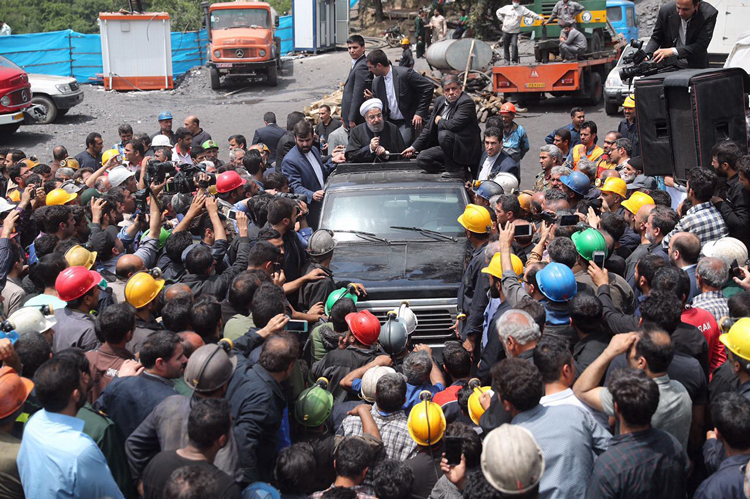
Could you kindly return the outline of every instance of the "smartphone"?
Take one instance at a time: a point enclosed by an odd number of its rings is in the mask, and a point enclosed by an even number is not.
[[[527,224],[525,225],[514,225],[514,237],[532,237],[532,224]]]
[[[740,268],[738,263],[736,259],[731,263],[730,267],[731,275],[738,278],[739,279],[743,279],[744,275],[743,270]]]
[[[281,272],[282,268],[282,264],[279,262],[274,262],[273,265],[273,273],[275,273],[277,274]]]
[[[227,213],[227,217],[230,219],[235,220],[237,220],[237,212],[234,210],[229,210]]]
[[[606,253],[603,251],[594,251],[592,254],[592,261],[601,269],[605,268],[604,267],[606,257]]]
[[[443,438],[444,442],[445,456],[449,465],[456,465],[460,464],[462,455],[462,447],[463,441],[462,437],[454,436],[447,436]]]
[[[559,217],[558,221],[558,225],[563,226],[570,226],[577,225],[580,220],[578,216],[576,215],[563,215]]]
[[[308,330],[308,322],[303,320],[294,320],[290,319],[286,324],[284,328],[287,331],[299,333],[306,333]]]

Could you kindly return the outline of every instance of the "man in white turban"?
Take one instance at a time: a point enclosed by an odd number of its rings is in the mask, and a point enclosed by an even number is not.
[[[360,114],[365,118],[365,123],[358,125],[351,130],[349,141],[346,151],[346,161],[353,163],[371,163],[377,158],[383,161],[390,159],[399,160],[399,156],[389,157],[388,152],[401,152],[405,146],[397,126],[385,120],[383,114],[383,102],[376,98],[371,98],[363,103],[360,107]]]

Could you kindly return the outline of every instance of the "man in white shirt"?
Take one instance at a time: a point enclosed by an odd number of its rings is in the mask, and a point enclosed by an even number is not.
[[[544,18],[525,7],[520,5],[519,0],[514,0],[511,4],[502,7],[496,11],[496,15],[502,24],[504,59],[505,64],[509,65],[511,61],[515,64],[519,63],[518,48],[518,38],[520,31],[521,18],[526,17],[531,17],[542,22]]]
[[[493,127],[488,127],[484,133],[484,151],[480,159],[477,171],[473,173],[476,180],[490,180],[496,176],[499,172],[507,172],[519,176],[519,170],[518,166],[509,155],[502,151],[502,138],[503,132],[499,128]]]
[[[172,161],[176,162],[178,165],[183,164],[193,164],[191,153],[192,133],[186,127],[179,127],[175,133],[175,139],[176,143],[172,152]]]

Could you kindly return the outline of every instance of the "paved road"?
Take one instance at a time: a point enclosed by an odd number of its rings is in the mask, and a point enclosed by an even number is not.
[[[281,75],[278,87],[272,88],[259,81],[249,85],[243,81],[236,82],[216,93],[210,89],[205,68],[187,78],[185,82],[174,91],[126,92],[107,92],[100,86],[85,85],[85,101],[53,125],[38,125],[23,127],[11,137],[0,137],[0,145],[16,147],[37,155],[43,161],[51,161],[51,151],[57,144],[66,146],[70,154],[74,155],[83,150],[86,135],[93,131],[101,133],[107,146],[118,142],[117,125],[130,122],[136,132],[154,133],[159,129],[155,118],[161,110],[170,110],[175,116],[174,128],[178,128],[188,114],[195,114],[200,118],[202,127],[223,147],[231,134],[242,133],[250,140],[256,128],[263,126],[262,117],[266,111],[275,111],[280,126],[284,127],[286,115],[303,107],[336,89],[338,84],[344,81],[349,70],[350,60],[346,52],[339,51],[292,61],[293,70],[291,75]],[[568,123],[570,107],[578,104],[567,98],[550,98],[517,117],[517,121],[526,128],[531,144],[531,150],[522,163],[522,187],[530,187],[538,170],[538,148],[544,144],[544,138],[550,131]],[[586,107],[587,117],[595,121],[603,134],[617,126],[618,118],[606,116],[602,106],[595,108]],[[425,60],[417,60],[417,70],[429,70]],[[392,60],[400,54],[400,49],[387,49]],[[219,157],[226,159],[226,149],[222,149]]]

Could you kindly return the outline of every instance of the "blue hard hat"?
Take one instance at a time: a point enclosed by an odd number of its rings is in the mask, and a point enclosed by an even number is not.
[[[281,495],[279,491],[268,483],[262,482],[254,482],[242,491],[241,499],[280,499]]]
[[[582,196],[586,195],[590,189],[590,180],[584,173],[577,171],[573,171],[570,175],[561,177],[560,181],[566,186],[576,193]]]
[[[167,120],[172,120],[173,118],[172,113],[168,111],[164,111],[160,113],[158,117],[158,121]]]
[[[573,271],[565,265],[557,262],[552,262],[547,265],[541,270],[537,272],[536,277],[537,282],[540,292],[551,301],[558,302],[568,302],[577,292],[577,284]]]
[[[489,201],[490,198],[496,195],[500,195],[504,194],[504,190],[502,186],[495,182],[490,180],[486,180],[481,182],[478,186],[473,189],[475,195]]]

